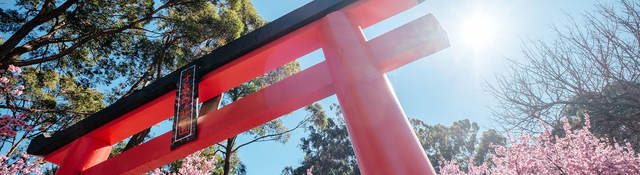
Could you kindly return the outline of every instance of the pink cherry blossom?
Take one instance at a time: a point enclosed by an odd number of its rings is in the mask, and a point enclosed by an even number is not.
[[[563,128],[566,134],[565,137],[553,136],[547,127],[540,136],[535,137],[525,134],[515,139],[510,139],[508,146],[492,146],[495,150],[495,154],[488,155],[494,166],[487,167],[488,162],[484,162],[482,166],[469,166],[466,172],[462,171],[455,161],[445,161],[445,163],[441,168],[440,173],[445,174],[640,174],[640,155],[635,152],[629,143],[622,144],[618,141],[598,138],[589,131],[590,127],[590,119],[588,115],[585,115],[585,124],[583,128],[578,130],[571,130],[566,118],[562,120],[564,123]]]
[[[10,122],[9,121],[9,120],[2,118],[0,118],[0,126],[2,126]]]
[[[215,165],[217,161],[215,158],[211,159],[206,159],[204,158],[199,155],[203,152],[199,151],[198,151],[184,158],[182,161],[181,167],[178,170],[178,174],[210,174],[215,168]],[[161,168],[158,168],[150,172],[151,175],[157,175],[168,174],[170,173],[163,172]],[[174,173],[173,173],[170,174],[173,175],[178,175]]]
[[[16,89],[12,91],[12,94],[16,96],[18,96],[22,95],[23,91]]]
[[[42,174],[42,169],[43,161],[40,159],[26,154],[22,154],[18,156],[10,159],[4,155],[0,155],[0,174],[14,175],[21,174]],[[19,112],[14,118],[13,115],[5,114],[0,116],[0,137],[9,138],[15,138],[19,130],[22,135],[26,134],[33,129],[34,125],[29,125],[25,122],[26,116],[24,113]],[[12,88],[16,85],[11,83],[10,79],[3,75],[0,79],[1,86],[0,84],[0,92],[12,92],[13,95],[17,96],[21,95],[25,87],[22,85],[17,86],[17,90]],[[13,73],[21,73],[21,68],[10,65],[8,70]],[[15,79],[19,78],[19,75],[13,75],[14,80]],[[5,70],[0,70],[0,73],[5,73]]]
[[[11,120],[11,124],[12,123],[16,126],[20,127],[25,125],[27,123],[25,122],[21,119],[17,118],[12,118]]]
[[[26,117],[24,113],[20,112],[19,112],[17,116],[19,119],[24,119]]]
[[[21,68],[16,66],[10,65],[9,64],[8,71],[15,73],[21,73]]]
[[[313,175],[312,172],[312,171],[314,167],[313,165],[308,169],[306,171],[306,175]]]
[[[13,132],[13,128],[10,127],[12,126],[7,125],[3,125],[5,126],[0,127],[0,135],[7,136],[11,136],[12,132]]]
[[[5,83],[5,84],[9,82],[9,79],[5,77],[1,77],[0,80],[0,82]]]
[[[0,174],[12,175],[23,174],[35,174],[39,175],[43,173],[41,172],[42,164],[42,160],[34,157],[27,154],[21,154],[17,161],[10,163],[10,159],[4,155],[0,155]]]

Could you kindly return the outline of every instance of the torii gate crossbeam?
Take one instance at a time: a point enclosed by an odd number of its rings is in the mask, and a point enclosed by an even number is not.
[[[142,174],[274,119],[289,112],[336,93],[342,108],[361,172],[365,174],[435,174],[428,159],[411,128],[405,115],[384,73],[441,50],[449,46],[447,35],[432,15],[424,16],[367,42],[361,30],[415,5],[415,0],[366,0],[354,2],[347,0],[314,1],[252,33],[231,43],[259,38],[278,37],[269,39],[241,55],[230,55],[234,59],[204,74],[199,83],[200,99],[204,101],[321,47],[327,60],[298,73],[198,119],[198,139],[171,150],[171,131],[109,159],[107,159],[112,145],[132,135],[172,116],[175,91],[169,91],[111,120],[101,121],[92,115],[95,127],[87,131],[78,130],[82,125],[61,134],[56,133],[50,138],[39,137],[30,144],[28,151],[32,154],[44,156],[45,160],[60,165],[59,174]],[[283,25],[292,20],[296,22],[291,32],[273,31],[274,25]],[[301,19],[301,9],[318,12]],[[84,131],[79,134],[68,134],[73,131]],[[210,55],[198,60],[212,59]],[[91,123],[81,122],[75,125]]]

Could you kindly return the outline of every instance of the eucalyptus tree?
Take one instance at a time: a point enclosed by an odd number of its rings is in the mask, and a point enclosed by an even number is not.
[[[461,168],[467,168],[468,160],[472,160],[474,165],[478,165],[484,162],[490,162],[488,155],[495,152],[490,145],[506,145],[506,138],[492,129],[482,132],[482,136],[478,136],[479,126],[475,123],[467,119],[456,121],[450,126],[438,124],[431,125],[424,121],[417,119],[409,119],[416,135],[433,166],[438,172],[440,167],[449,161],[456,160],[459,164]],[[328,123],[325,127],[307,126],[308,136],[302,138],[299,146],[305,155],[300,165],[286,167],[282,170],[282,174],[290,175],[297,174],[303,174],[312,167],[313,174],[360,174],[355,154],[350,141],[347,127],[342,117],[342,113],[338,105],[332,104],[329,110],[335,113],[335,117],[328,118]],[[393,138],[389,138],[389,142],[393,142]]]

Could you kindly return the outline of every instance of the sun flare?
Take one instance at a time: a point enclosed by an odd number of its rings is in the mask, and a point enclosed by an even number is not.
[[[496,23],[492,17],[486,14],[476,13],[471,16],[463,23],[462,28],[462,37],[463,41],[474,49],[479,49],[484,48],[491,44],[497,27]]]

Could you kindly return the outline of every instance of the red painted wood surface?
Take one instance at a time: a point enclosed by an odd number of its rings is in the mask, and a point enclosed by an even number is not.
[[[445,48],[449,47],[448,39],[445,31],[440,26],[435,18],[431,15],[426,15],[375,38],[367,42],[372,56],[376,61],[382,72],[388,72],[416,60],[432,54]]]
[[[164,134],[131,149],[87,170],[84,174],[140,174],[169,163],[192,153],[267,122],[287,113],[333,94],[331,81],[326,64],[321,63],[261,90],[200,118],[198,126],[200,128],[198,139],[181,146],[173,150],[169,150],[171,136],[170,132]]]
[[[72,143],[70,150],[75,154],[70,154],[64,158],[63,162],[60,166],[56,173],[58,175],[66,175],[79,174],[83,171],[100,163],[108,159],[111,149],[111,145],[106,143],[101,140],[89,137],[82,137]]]
[[[141,174],[171,162],[231,137],[335,93],[338,97],[343,110],[362,174],[434,174],[433,170],[408,121],[384,73],[448,47],[449,43],[445,33],[433,16],[427,15],[369,41],[365,40],[360,30],[407,9],[416,4],[413,0],[367,0],[357,2],[299,29],[244,56],[204,76],[199,84],[201,101],[205,101],[245,82],[320,48],[325,52],[326,61],[294,75],[200,118],[198,122],[198,139],[173,150],[169,149],[171,133],[166,133],[110,159],[105,160],[104,153],[108,147],[130,136],[172,116],[175,92],[169,93],[82,137],[72,144],[45,156],[45,160],[61,165],[61,173],[104,174]]]
[[[335,91],[341,106],[360,169],[363,174],[377,174],[381,175],[396,174],[427,174],[431,175],[436,174],[423,149],[411,127],[384,73],[378,69],[376,62],[369,49],[365,37],[357,26],[350,21],[345,13],[337,12],[328,15],[324,20],[327,24],[323,26],[326,42],[324,49],[327,63],[334,82]]]

